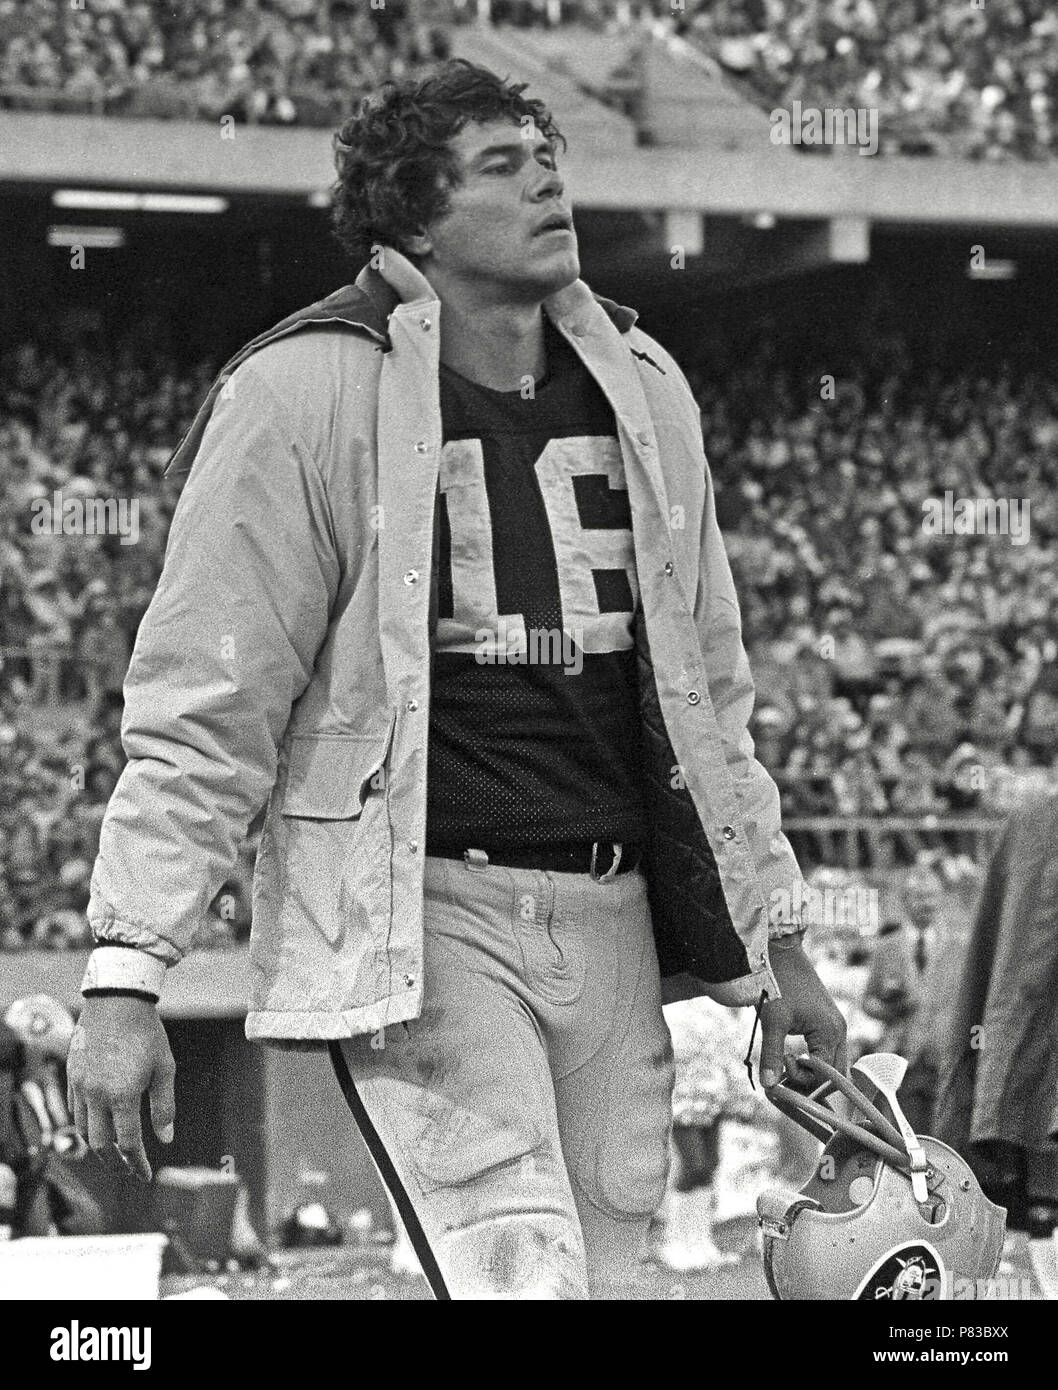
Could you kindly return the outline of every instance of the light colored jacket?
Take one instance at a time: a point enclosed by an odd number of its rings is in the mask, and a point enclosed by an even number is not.
[[[387,247],[383,266],[277,325],[242,348],[218,376],[169,467],[190,472],[172,522],[160,583],[139,630],[126,683],[122,738],[128,762],[106,810],[88,913],[97,942],[84,983],[160,990],[165,969],[185,955],[253,820],[267,802],[254,881],[248,1038],[323,1040],[365,1033],[419,1015],[423,992],[423,866],[432,630],[436,619],[438,491],[442,428],[439,400],[439,298],[412,262]],[[717,522],[696,401],[672,356],[633,325],[637,315],[575,283],[545,300],[545,312],[600,385],[614,411],[632,512],[639,595],[634,621],[650,833],[644,862],[666,1001],[703,995],[741,1006],[780,994],[766,954],[769,935],[799,930],[801,873],[781,828],[778,789],[755,757],[747,724],[755,700],[733,582]]]

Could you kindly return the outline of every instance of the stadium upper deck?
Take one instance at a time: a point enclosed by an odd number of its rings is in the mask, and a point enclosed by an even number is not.
[[[416,70],[448,54],[451,25],[470,21],[546,29],[573,24],[607,38],[626,35],[630,46],[645,29],[685,37],[741,84],[748,103],[784,108],[796,100],[815,107],[864,108],[878,113],[881,152],[981,159],[1052,159],[1058,149],[1058,14],[1047,0],[713,0],[649,0],[387,0],[377,9],[364,0],[188,0],[178,6],[159,0],[79,0],[0,0],[0,104],[17,109],[214,119],[230,112],[239,120],[286,125],[333,125],[356,96],[390,75]],[[638,94],[636,63],[622,58],[599,74],[595,94],[631,112]]]

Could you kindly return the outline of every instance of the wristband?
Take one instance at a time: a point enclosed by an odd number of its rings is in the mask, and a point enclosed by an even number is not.
[[[160,997],[147,991],[137,989],[116,987],[96,987],[83,988],[81,992],[83,998],[104,997],[128,997],[137,998],[157,1005]]]
[[[96,989],[137,991],[157,999],[161,995],[167,967],[164,961],[140,949],[101,941],[91,953],[82,982],[81,993]]]

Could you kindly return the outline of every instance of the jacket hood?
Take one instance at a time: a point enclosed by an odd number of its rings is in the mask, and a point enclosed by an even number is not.
[[[165,469],[166,475],[190,471],[215,401],[232,373],[254,352],[274,340],[302,328],[318,324],[337,323],[373,338],[388,352],[392,346],[388,330],[389,316],[398,304],[438,298],[433,286],[411,261],[393,248],[386,247],[381,268],[366,265],[353,283],[341,287],[324,298],[292,313],[248,342],[233,355],[219,373]],[[591,291],[580,278],[542,301],[552,321],[589,304],[600,305],[621,334],[627,333],[639,317],[637,311]]]

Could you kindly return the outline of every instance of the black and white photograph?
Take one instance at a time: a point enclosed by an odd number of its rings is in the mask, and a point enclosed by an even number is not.
[[[1058,8],[1029,0],[0,0],[0,1301],[42,1304],[33,1363],[110,1362],[163,1371],[195,1365],[194,1333],[234,1315],[186,1303],[282,1304],[271,1335],[325,1335],[325,1303],[469,1301],[721,1302],[743,1350],[804,1332],[815,1302],[883,1304],[826,1317],[834,1336],[855,1329],[855,1363],[1033,1363],[1058,1270]]]

